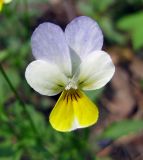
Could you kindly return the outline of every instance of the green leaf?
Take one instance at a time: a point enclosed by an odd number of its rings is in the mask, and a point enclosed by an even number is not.
[[[117,25],[119,29],[126,31],[129,33],[130,33],[130,34],[132,41],[134,49],[141,49],[139,48],[143,47],[143,39],[142,41],[143,33],[143,28],[142,30],[143,22],[143,12],[140,12],[130,15],[124,17],[118,21]]]
[[[15,152],[13,156],[13,159],[11,160],[21,160],[22,152],[23,154],[22,150],[19,150],[15,151]]]
[[[122,121],[116,122],[112,124],[107,128],[105,130],[101,136],[103,138],[107,138],[116,139],[123,136],[134,133],[136,133],[142,130],[143,128],[143,120],[124,120]]]
[[[91,91],[85,91],[86,95],[93,101],[95,102],[96,101],[99,99],[103,92],[103,88],[100,89]]]
[[[139,48],[143,47],[143,25],[139,27],[138,28],[138,29],[133,31],[132,35],[131,39],[132,37],[133,46],[135,49],[139,49]]]
[[[131,15],[128,15],[120,19],[117,24],[118,28],[124,30],[131,30],[129,29],[133,30],[131,29],[135,30],[133,29],[138,29],[139,27],[143,25],[143,12],[137,12],[139,13],[135,13]]]

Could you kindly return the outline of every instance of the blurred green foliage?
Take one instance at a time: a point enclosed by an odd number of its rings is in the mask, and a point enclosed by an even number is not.
[[[133,134],[142,130],[143,128],[142,123],[143,125],[143,120],[124,120],[122,121],[116,122],[112,124],[108,127],[105,130],[101,136],[101,137],[106,139],[107,138],[113,139],[114,140],[121,137],[126,135]]]
[[[43,16],[44,13],[42,9],[39,9],[39,4],[44,6],[48,4],[47,0],[13,0],[13,2],[4,6],[2,13],[0,13],[0,61],[3,65],[5,71],[16,90],[24,100],[28,111],[32,118],[37,131],[36,134],[31,125],[31,124],[23,108],[16,98],[2,74],[0,72],[0,160],[18,160],[22,159],[31,160],[75,160],[82,160],[86,159],[97,160],[101,159],[96,157],[91,144],[89,144],[90,132],[91,128],[88,128],[69,133],[60,133],[52,129],[47,118],[51,109],[50,107],[55,103],[55,99],[48,99],[38,95],[30,89],[25,80],[24,75],[25,69],[27,65],[31,60],[30,38],[33,30],[37,24],[38,18]],[[90,16],[99,22],[104,32],[107,42],[111,44],[115,43],[119,45],[125,45],[131,40],[135,49],[141,49],[143,46],[143,40],[142,42],[143,32],[142,28],[143,22],[143,14],[141,11],[141,7],[143,4],[142,0],[133,1],[135,0],[120,1],[110,0],[93,0],[85,1],[79,0],[78,3],[80,10],[83,14]],[[126,121],[118,122],[108,127],[102,135],[102,138],[115,139],[133,132],[138,132],[142,127],[142,121],[134,121],[128,120]],[[87,92],[87,94],[94,102],[98,102],[103,92],[103,89],[95,91]],[[94,145],[97,145],[98,138],[95,137]],[[45,114],[45,109],[48,114]],[[133,9],[126,9],[130,7]],[[110,158],[104,159],[109,160]],[[122,29],[124,33],[121,32]]]
[[[137,13],[133,13],[135,14],[128,15],[124,17],[119,20],[117,26],[118,24],[118,28],[128,32],[130,34],[133,45],[134,48],[137,49],[141,48],[143,45],[143,39],[142,41],[143,33],[143,12],[139,12]]]

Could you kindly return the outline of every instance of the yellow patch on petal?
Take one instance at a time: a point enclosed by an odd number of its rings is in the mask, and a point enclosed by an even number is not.
[[[71,89],[69,90],[65,90],[61,95],[58,101],[55,106],[50,115],[50,122],[53,127],[54,128],[59,131],[66,132],[74,130],[78,128],[82,128],[87,127],[95,123],[97,123],[96,122],[98,118],[98,110],[95,104],[82,92],[78,90]]]

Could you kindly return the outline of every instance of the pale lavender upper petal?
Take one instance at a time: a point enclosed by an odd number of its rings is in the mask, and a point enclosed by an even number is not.
[[[101,30],[96,22],[90,18],[85,16],[80,16],[71,21],[67,26],[65,30],[65,34],[67,42],[71,49],[79,55],[81,59],[83,59],[90,53],[91,53],[96,50],[101,50],[103,43],[103,35]]]
[[[32,49],[33,54],[35,58],[41,60],[45,60],[54,63],[59,66],[59,67],[62,71],[68,75],[72,74],[71,73],[71,63],[69,51],[69,48],[65,39],[65,36],[61,28],[58,26],[54,24],[50,23],[42,23],[44,24],[40,24],[35,30],[33,34],[31,39]]]

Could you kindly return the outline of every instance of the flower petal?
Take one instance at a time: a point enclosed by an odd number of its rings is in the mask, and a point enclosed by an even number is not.
[[[79,98],[78,96],[77,100],[74,100],[73,103],[74,112],[76,121],[78,124],[77,128],[84,128],[92,125],[96,123],[98,119],[98,115],[99,115],[98,109],[96,105],[82,92],[78,90],[77,94],[78,94]],[[75,126],[73,127],[77,127],[76,126],[74,123]]]
[[[97,122],[98,116],[98,110],[94,103],[92,103],[84,93],[78,90],[65,90],[61,95],[58,101],[55,106],[50,115],[50,122],[53,127],[54,128],[59,131],[66,132],[74,130],[78,128],[82,128],[87,127],[92,125]]]
[[[3,0],[5,4],[6,3],[9,3],[13,0]]]
[[[59,131],[63,132],[67,132],[72,130],[72,124],[74,120],[74,113],[72,103],[71,101],[67,101],[67,99],[65,99],[66,91],[64,91],[61,95],[58,101],[55,106],[50,115],[49,120],[53,128]]]
[[[79,87],[80,87],[84,90],[91,90],[98,89],[102,87],[107,83],[109,82],[113,75],[115,71],[115,67],[110,57],[106,52],[102,51],[98,51],[91,53],[87,58],[87,59],[82,62],[77,73],[79,73],[78,82]],[[76,75],[75,76],[76,78]]]
[[[30,63],[26,69],[25,76],[28,83],[33,89],[43,95],[49,95],[49,96],[58,94],[59,93],[63,90],[66,83],[67,83],[67,79],[66,77],[59,69],[55,64],[52,64],[48,62],[41,60],[37,60]]]
[[[71,73],[71,64],[69,50],[68,46],[65,39],[65,36],[61,28],[58,26],[54,24],[50,23],[43,23],[38,26],[34,32],[31,39],[32,47],[32,51],[35,58],[52,62],[56,64],[68,75],[72,74]]]
[[[88,17],[84,16],[80,16],[71,21],[67,26],[65,30],[65,35],[68,43],[72,50],[78,54],[81,58],[81,59],[85,58],[88,54],[96,50],[100,50],[102,48],[103,42],[103,37],[102,32],[98,25],[95,21]]]

